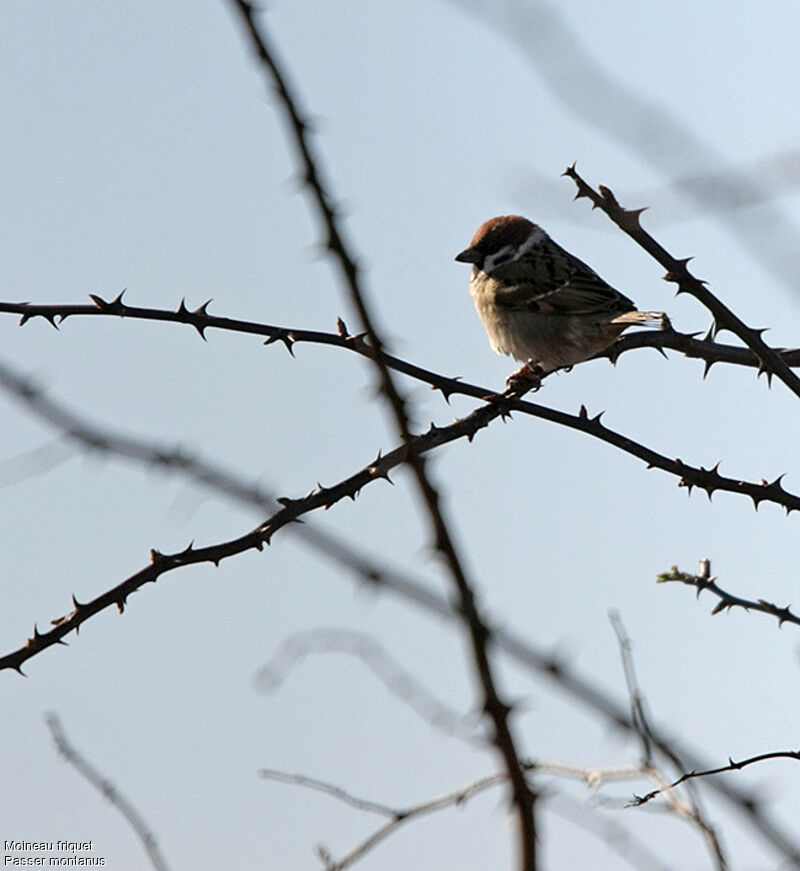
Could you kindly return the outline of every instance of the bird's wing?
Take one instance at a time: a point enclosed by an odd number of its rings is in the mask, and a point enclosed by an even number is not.
[[[514,278],[523,276],[507,275],[508,284],[496,292],[496,305],[506,308],[534,311],[543,314],[566,315],[585,315],[618,314],[636,309],[632,301],[609,285],[588,266],[562,249],[551,241],[552,250],[547,252],[549,256],[538,259],[534,264],[535,272],[532,280],[530,275],[514,284]]]

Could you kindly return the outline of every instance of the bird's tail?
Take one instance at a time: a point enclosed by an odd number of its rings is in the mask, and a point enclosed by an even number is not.
[[[612,324],[641,325],[654,322],[660,322],[662,326],[666,323],[666,314],[662,312],[651,312],[629,311],[615,318],[611,322]]]

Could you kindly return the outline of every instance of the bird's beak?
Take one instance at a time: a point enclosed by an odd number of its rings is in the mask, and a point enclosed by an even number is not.
[[[459,262],[476,264],[480,263],[482,259],[482,255],[477,249],[470,247],[459,253],[454,259]]]

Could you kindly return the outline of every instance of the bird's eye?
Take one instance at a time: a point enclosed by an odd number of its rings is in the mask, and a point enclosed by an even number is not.
[[[513,260],[516,248],[512,245],[507,245],[486,256],[483,263],[483,272],[490,273],[499,267]]]

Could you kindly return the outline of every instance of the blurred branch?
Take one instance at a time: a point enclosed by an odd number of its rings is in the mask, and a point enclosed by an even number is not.
[[[330,627],[318,627],[312,630],[296,632],[285,639],[270,660],[258,670],[255,679],[256,688],[263,692],[272,692],[284,682],[297,663],[312,654],[343,653],[355,657],[371,671],[393,696],[399,699],[432,727],[450,736],[481,747],[487,747],[487,738],[476,733],[475,724],[469,717],[460,715],[438,699],[411,673],[405,669],[391,656],[377,639],[365,633]]]
[[[476,780],[466,786],[420,804],[397,808],[355,796],[337,785],[301,774],[294,774],[272,769],[261,769],[258,773],[263,779],[298,786],[327,794],[356,809],[381,815],[389,819],[342,858],[336,860],[325,846],[318,847],[318,852],[325,866],[325,871],[344,871],[403,825],[413,820],[448,808],[461,806],[476,795],[507,781],[507,773],[499,773]],[[667,808],[678,816],[698,825],[695,811],[683,802],[657,771],[646,765],[599,768],[587,768],[555,761],[531,761],[522,763],[525,771],[565,779],[582,781],[589,789],[597,789],[606,783],[645,778],[658,784],[659,788],[653,794],[663,794]],[[721,854],[717,867],[722,871],[728,868]],[[633,863],[632,857],[624,857]]]
[[[164,573],[183,566],[208,562],[218,565],[221,560],[253,548],[262,550],[275,532],[309,512],[322,507],[328,508],[345,497],[355,499],[362,488],[375,480],[388,478],[389,472],[407,460],[409,445],[403,444],[384,456],[380,454],[360,471],[330,487],[319,486],[301,498],[278,497],[276,501],[284,507],[262,524],[239,538],[200,548],[190,545],[182,552],[167,555],[151,550],[151,563],[116,586],[87,603],[80,603],[73,597],[74,611],[53,621],[53,628],[41,634],[35,625],[33,635],[22,648],[0,658],[0,669],[11,668],[21,672],[21,665],[31,657],[56,643],[90,617],[115,604],[121,613],[129,595],[146,583],[155,581]],[[702,488],[710,495],[716,490],[745,494],[752,499],[756,507],[762,500],[784,505],[787,511],[800,510],[800,498],[784,491],[778,478],[770,484],[754,484],[721,476],[715,467],[710,470],[688,466],[678,459],[671,460],[603,426],[597,416],[591,418],[583,407],[577,417],[505,395],[491,395],[484,405],[446,427],[432,426],[427,432],[413,437],[413,449],[420,454],[463,437],[471,439],[496,418],[517,410],[579,430],[600,439],[644,460],[651,467],[657,467],[679,477],[679,486]],[[26,383],[5,379],[25,401],[33,402],[42,397],[35,391],[29,397]]]
[[[157,871],[167,871],[168,866],[161,855],[154,837],[139,814],[126,798],[120,794],[110,781],[106,779],[83,757],[69,744],[57,715],[51,713],[46,715],[45,719],[58,750],[65,759],[70,764],[116,808],[125,819],[143,845],[153,868]]]
[[[678,293],[689,293],[711,311],[714,318],[714,333],[724,328],[734,333],[751,349],[767,372],[775,375],[800,398],[800,378],[793,372],[779,353],[766,345],[761,337],[764,330],[750,328],[714,295],[708,290],[703,281],[699,280],[689,272],[687,265],[691,257],[679,260],[670,255],[640,224],[641,209],[628,210],[621,207],[611,191],[601,184],[597,192],[581,178],[572,164],[565,172],[576,184],[578,191],[576,198],[586,197],[597,207],[604,211],[609,218],[667,270],[666,279],[678,284]]]
[[[523,871],[535,871],[537,864],[537,843],[534,807],[536,797],[521,768],[517,741],[510,723],[512,708],[500,695],[489,654],[491,640],[481,614],[477,598],[466,572],[445,518],[440,495],[427,473],[425,461],[412,434],[405,399],[399,392],[383,357],[384,344],[369,306],[359,267],[343,232],[337,207],[324,178],[318,156],[313,153],[303,111],[272,46],[268,46],[263,28],[256,25],[254,7],[246,0],[230,0],[239,15],[268,82],[275,90],[279,104],[287,120],[296,155],[303,168],[303,179],[313,199],[325,233],[325,245],[339,267],[341,279],[374,351],[373,359],[383,394],[391,410],[406,451],[404,459],[413,472],[434,536],[435,546],[447,565],[460,603],[460,613],[470,641],[472,658],[483,699],[483,709],[493,724],[492,742],[505,764],[519,823],[520,862]]]
[[[462,805],[475,795],[493,786],[506,782],[507,774],[495,774],[474,782],[466,787],[420,804],[406,808],[393,808],[354,796],[337,786],[298,774],[291,774],[263,768],[259,773],[262,778],[297,785],[326,793],[353,807],[387,816],[388,821],[342,858],[334,860],[326,848],[319,846],[318,851],[327,871],[341,871],[350,866],[404,824],[412,820],[446,808]]]
[[[654,772],[652,731],[646,711],[645,702],[636,678],[630,639],[618,612],[612,611],[609,616],[614,631],[617,637],[631,706],[631,719],[642,744],[642,767]],[[680,802],[670,788],[666,792],[669,806],[696,827],[700,831],[707,841],[717,868],[721,871],[726,871],[728,864],[716,829],[708,822],[696,796],[690,791],[690,803]],[[666,757],[681,770],[685,770],[682,763],[672,747]],[[663,785],[657,792],[665,792]]]
[[[736,596],[722,589],[716,582],[716,578],[710,575],[710,562],[707,558],[700,561],[700,574],[695,575],[677,570],[677,566],[673,566],[670,571],[660,574],[657,579],[657,583],[679,582],[696,588],[698,599],[701,592],[707,590],[717,596],[720,600],[710,613],[714,616],[724,610],[729,610],[735,607],[740,607],[747,611],[758,611],[777,618],[779,627],[788,622],[800,626],[800,617],[792,612],[789,606],[782,608],[763,599],[749,600]]]
[[[627,201],[657,203],[657,207],[648,216],[650,223],[656,227],[709,215],[728,222],[731,212],[757,206],[796,190],[800,185],[800,149],[792,148],[769,153],[754,160],[741,163],[719,171],[698,172],[675,177],[671,182],[642,189],[621,191]],[[537,208],[555,212],[563,220],[589,226],[589,217],[570,208],[564,203],[562,186],[531,164],[509,173],[509,182],[505,185],[507,194],[527,206],[535,202]]]
[[[645,712],[644,699],[640,691],[636,677],[632,653],[632,645],[619,613],[615,611],[610,611],[609,618],[618,641],[626,684],[630,701],[631,719],[642,746],[642,764],[648,767],[652,765],[652,757],[653,753],[649,721]]]
[[[592,834],[613,850],[632,867],[644,871],[671,871],[672,867],[665,864],[661,856],[657,855],[647,844],[635,837],[630,830],[613,819],[600,818],[596,810],[563,794],[547,797],[546,809],[579,828]]]
[[[592,55],[592,49],[601,53],[607,48],[597,39],[589,46],[583,43],[557,4],[540,0],[504,0],[500,3],[483,0],[453,0],[456,6],[478,14],[518,46],[526,60],[557,99],[584,125],[592,125],[620,146],[635,153],[672,182],[683,195],[706,210],[713,209],[719,222],[737,239],[738,245],[795,293],[800,269],[800,233],[791,219],[776,205],[764,202],[742,211],[716,208],[718,200],[758,199],[759,184],[729,165],[725,157],[680,117],[635,88],[637,70],[626,68],[618,79]],[[693,182],[695,177],[713,173],[718,179],[712,201],[708,189]],[[526,107],[546,124],[556,123],[548,114],[549,106],[540,105]]]
[[[201,458],[191,457],[180,451],[124,436],[119,444],[116,434],[100,429],[49,399],[53,406],[54,419],[76,438],[88,427],[88,445],[102,445],[110,451],[124,453],[125,443],[132,442],[129,457],[163,468],[173,468],[199,479],[256,508],[269,510],[275,500],[270,494]],[[458,620],[454,604],[413,577],[370,556],[346,541],[306,522],[301,525],[289,523],[288,530],[311,546],[324,558],[346,566],[370,588],[390,591],[401,599],[443,619]],[[636,735],[636,727],[622,706],[595,685],[579,676],[564,660],[534,646],[531,641],[500,625],[492,625],[490,629],[494,644],[522,667],[550,681],[563,692],[595,711],[617,728]],[[770,819],[761,803],[753,794],[739,790],[722,781],[711,785],[738,809],[764,837],[796,867],[800,867],[800,848]],[[21,650],[0,659],[0,668],[13,668],[21,672],[22,663],[47,647],[57,643],[90,616],[115,602],[114,595],[99,599],[90,614],[77,604],[74,613],[55,621],[55,632],[44,637],[35,630],[33,639]],[[662,754],[678,754],[696,768],[706,768],[705,762],[691,750],[678,746],[675,740],[654,729],[651,738]],[[18,388],[17,395],[36,413],[49,408],[37,401],[43,394],[32,384],[14,373],[7,385]],[[162,458],[174,455],[175,463],[162,463]],[[9,370],[2,366],[0,373],[8,376]]]
[[[679,487],[703,489],[710,497],[717,490],[746,495],[752,499],[755,507],[765,501],[781,505],[788,512],[800,509],[800,498],[783,489],[780,476],[770,483],[763,480],[756,483],[721,476],[718,471],[719,463],[709,469],[687,465],[680,459],[670,459],[603,425],[599,415],[590,418],[584,406],[576,416],[519,398],[511,390],[505,394],[496,394],[488,388],[440,375],[392,357],[387,364],[434,387],[447,398],[455,394],[478,398],[489,404],[451,425],[440,428],[433,426],[425,436],[415,436],[412,443],[418,453],[465,435],[471,440],[478,431],[499,416],[507,416],[513,410],[580,431],[641,459],[651,468],[657,468],[679,478]],[[160,463],[189,471],[204,482],[223,490],[231,485],[223,472],[222,480],[213,480],[218,474],[216,470],[204,468],[180,451],[173,449],[153,449],[128,437],[99,432],[47,398],[38,387],[5,364],[0,364],[0,383],[38,414],[88,446],[100,450],[110,450],[154,464]],[[248,324],[252,327],[280,332],[289,347],[296,341],[307,340],[349,348],[362,354],[367,346],[359,336],[350,336],[341,320],[339,335]],[[701,343],[686,337],[696,345],[717,345],[713,342]],[[132,307],[125,306],[121,316],[127,316]],[[118,309],[123,304],[116,299],[112,305]],[[315,338],[295,338],[304,333]],[[165,314],[157,310],[137,310]],[[667,342],[671,333],[666,330]]]
[[[728,764],[714,768],[703,770],[693,770],[685,773],[672,783],[646,794],[642,796],[635,796],[629,804],[633,807],[638,807],[650,801],[667,790],[671,790],[690,780],[719,774],[731,771],[737,771],[754,764],[768,760],[783,758],[796,760],[800,760],[800,751],[774,751],[753,756],[737,762],[729,758]]]

